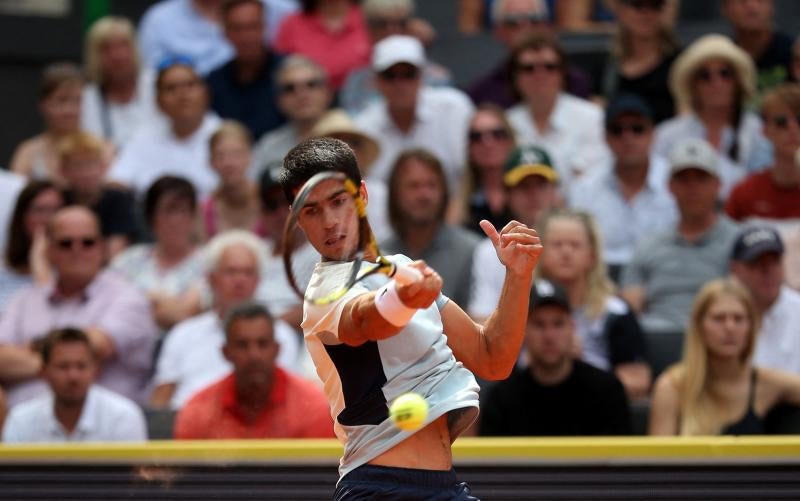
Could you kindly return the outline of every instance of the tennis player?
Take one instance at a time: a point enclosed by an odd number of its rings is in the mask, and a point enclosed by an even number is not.
[[[533,272],[542,249],[536,231],[518,222],[511,222],[499,232],[486,220],[480,225],[493,242],[499,259],[506,266],[506,278],[499,304],[483,325],[475,324],[461,308],[441,294],[442,278],[424,263],[399,255],[388,258],[420,270],[423,279],[403,286],[378,273],[356,283],[340,300],[322,306],[305,302],[302,326],[308,348],[329,400],[337,437],[345,444],[334,500],[370,499],[393,500],[475,500],[465,482],[458,482],[452,466],[451,443],[478,417],[478,386],[473,374],[492,381],[507,377],[516,362],[523,338]],[[298,225],[322,257],[309,283],[307,294],[335,289],[345,283],[358,245],[359,220],[353,200],[337,180],[326,180],[312,191],[299,215]],[[342,140],[323,138],[304,141],[287,153],[280,179],[288,200],[292,200],[305,182],[319,171],[332,170],[342,172],[360,185],[360,195],[366,203],[368,195],[352,151]],[[413,391],[424,397],[430,406],[425,424],[415,432],[402,431],[388,417],[388,406],[397,396]]]

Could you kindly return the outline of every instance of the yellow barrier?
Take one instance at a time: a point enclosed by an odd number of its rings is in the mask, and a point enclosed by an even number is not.
[[[766,462],[775,461],[800,463],[800,436],[764,436],[750,437],[658,438],[654,437],[608,438],[461,438],[454,445],[455,464],[480,463],[512,464],[517,463],[596,463],[666,463],[751,461]],[[210,463],[229,462],[244,463],[335,464],[343,450],[336,440],[310,440],[165,441],[155,441],[139,444],[112,444],[108,443],[37,445],[0,445],[0,463],[42,463],[106,462],[189,463]]]

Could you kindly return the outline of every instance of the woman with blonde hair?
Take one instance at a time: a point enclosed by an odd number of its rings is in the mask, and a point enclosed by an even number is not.
[[[651,435],[682,435],[686,436],[726,434],[735,435],[764,433],[764,417],[776,404],[785,402],[794,405],[800,405],[800,376],[752,366],[751,359],[760,321],[757,311],[748,291],[739,283],[731,279],[718,279],[707,283],[700,291],[695,300],[684,344],[683,359],[660,376],[656,382],[651,403],[649,431]]]
[[[710,34],[702,37],[689,46],[676,60],[670,71],[669,85],[679,111],[684,113],[660,124],[656,131],[653,146],[653,153],[667,159],[674,145],[688,138],[700,138],[706,140],[717,150],[720,160],[722,187],[722,199],[726,198],[732,186],[748,172],[758,170],[772,164],[771,147],[763,135],[761,119],[754,113],[747,110],[747,106],[755,96],[756,70],[750,56],[726,37],[718,34]]]
[[[106,16],[93,23],[85,37],[84,58],[85,70],[88,82],[83,88],[83,106],[81,112],[81,127],[86,130],[120,147],[124,144],[138,126],[159,116],[155,102],[155,80],[153,71],[142,69],[138,52],[135,28],[127,18],[113,16]]]
[[[615,286],[608,276],[602,253],[602,243],[595,222],[587,212],[559,209],[546,214],[538,227],[544,247],[537,270],[539,276],[560,284],[568,294],[576,326],[576,338],[575,354],[584,361],[599,368],[612,372],[621,380],[631,400],[647,396],[652,373],[645,362],[645,348],[644,335],[632,309],[616,295]]]

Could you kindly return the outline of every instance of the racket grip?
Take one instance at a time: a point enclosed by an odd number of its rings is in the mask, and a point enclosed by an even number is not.
[[[423,277],[422,273],[418,270],[409,266],[397,265],[392,276],[393,279],[400,285],[405,285],[416,282],[421,281]]]

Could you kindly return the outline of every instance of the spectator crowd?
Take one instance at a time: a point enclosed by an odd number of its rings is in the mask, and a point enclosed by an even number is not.
[[[283,226],[290,210],[278,180],[284,155],[305,138],[338,138],[352,147],[366,183],[369,220],[383,251],[424,260],[443,277],[443,292],[478,322],[495,310],[506,272],[478,223],[485,218],[499,228],[514,219],[538,230],[544,246],[531,293],[526,339],[515,370],[504,382],[481,382],[481,416],[470,432],[482,435],[689,435],[770,433],[770,415],[800,400],[800,43],[776,29],[774,0],[722,0],[720,8],[733,36],[709,33],[682,45],[675,26],[681,0],[499,0],[459,3],[461,26],[486,25],[504,50],[500,60],[475,62],[486,71],[460,90],[445,61],[432,61],[426,53],[437,37],[434,26],[416,14],[414,0],[161,0],[149,7],[137,26],[124,17],[102,16],[86,31],[82,65],[58,61],[43,68],[37,96],[43,131],[19,144],[0,177],[0,423],[3,442],[146,441],[149,416],[166,412],[175,439],[335,437],[335,422],[304,344],[302,304],[284,274]],[[558,39],[564,31],[587,29],[611,30],[602,74],[572,62]],[[296,275],[307,281],[320,255],[300,237],[291,247]]]

